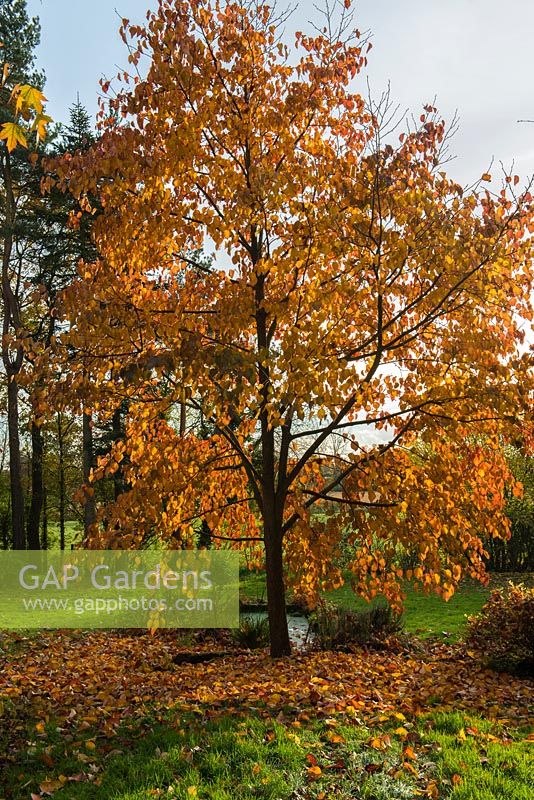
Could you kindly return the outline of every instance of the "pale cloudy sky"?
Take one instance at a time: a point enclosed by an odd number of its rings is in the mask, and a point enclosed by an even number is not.
[[[518,124],[518,118],[534,118],[534,0],[358,0],[355,21],[359,28],[371,32],[374,47],[369,55],[368,75],[374,95],[379,95],[390,81],[392,99],[418,116],[422,105],[434,100],[447,119],[458,109],[461,126],[451,146],[457,157],[449,166],[449,172],[461,182],[470,182],[485,171],[492,157],[508,166],[515,158],[515,171],[524,177],[534,172],[534,124]],[[63,120],[78,91],[83,103],[94,113],[99,77],[115,75],[117,65],[125,66],[127,53],[117,33],[120,16],[142,22],[146,10],[155,0],[28,0],[29,11],[40,16],[42,27],[42,42],[39,53],[39,63],[46,71],[49,109],[55,119]],[[298,4],[287,30],[306,29],[308,19],[318,19],[312,0],[303,0]]]

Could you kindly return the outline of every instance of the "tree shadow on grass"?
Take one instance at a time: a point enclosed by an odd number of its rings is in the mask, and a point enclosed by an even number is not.
[[[46,727],[46,742],[30,743],[28,749],[3,771],[4,788],[0,780],[0,797],[12,800],[28,800],[32,793],[56,795],[63,800],[147,800],[154,797],[181,798],[199,797],[220,800],[261,798],[268,800],[288,798],[299,783],[303,770],[303,751],[276,722],[257,720],[238,711],[214,714],[208,709],[199,709],[198,713],[169,712],[167,719],[146,717],[140,724],[122,728],[112,740],[107,740],[93,730],[87,730],[79,737],[66,736],[50,723]]]

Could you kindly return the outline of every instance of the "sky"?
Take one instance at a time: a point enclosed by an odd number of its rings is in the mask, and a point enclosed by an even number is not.
[[[494,159],[493,175],[499,174],[501,160],[508,169],[514,161],[514,172],[525,178],[534,172],[534,124],[518,123],[517,119],[534,117],[534,0],[358,0],[355,4],[355,24],[363,31],[370,31],[373,43],[367,72],[373,96],[377,97],[390,84],[392,100],[418,117],[423,104],[435,101],[444,118],[449,120],[458,111],[460,126],[450,149],[456,157],[448,166],[449,173],[460,182],[469,183],[478,178]],[[99,78],[115,76],[118,66],[126,66],[127,51],[118,34],[121,16],[141,23],[152,0],[28,0],[29,12],[41,17],[42,39],[38,54],[38,64],[47,74],[48,110],[56,121],[66,120],[70,106],[79,94],[82,102],[92,114],[96,113]],[[297,30],[306,30],[309,19],[318,19],[313,0],[301,0],[287,26],[288,39]],[[361,92],[367,92],[366,79],[361,78]]]

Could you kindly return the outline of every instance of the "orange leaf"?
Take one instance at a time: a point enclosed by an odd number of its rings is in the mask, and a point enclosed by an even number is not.
[[[313,765],[315,766],[310,766],[307,770],[307,774],[309,778],[314,780],[320,777],[322,773],[322,772],[321,768],[317,765]]]

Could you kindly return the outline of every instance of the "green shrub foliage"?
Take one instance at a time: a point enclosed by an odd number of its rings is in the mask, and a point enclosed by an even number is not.
[[[388,636],[399,631],[402,626],[400,617],[386,604],[378,604],[361,611],[354,611],[339,607],[326,602],[320,604],[314,613],[311,622],[311,626],[314,637],[314,643],[321,649],[327,650],[343,648],[352,645],[374,645],[382,641]]]
[[[269,625],[267,617],[249,615],[241,618],[240,623],[240,627],[234,631],[233,636],[236,644],[244,648],[251,649],[258,649],[266,647],[269,643]]]

